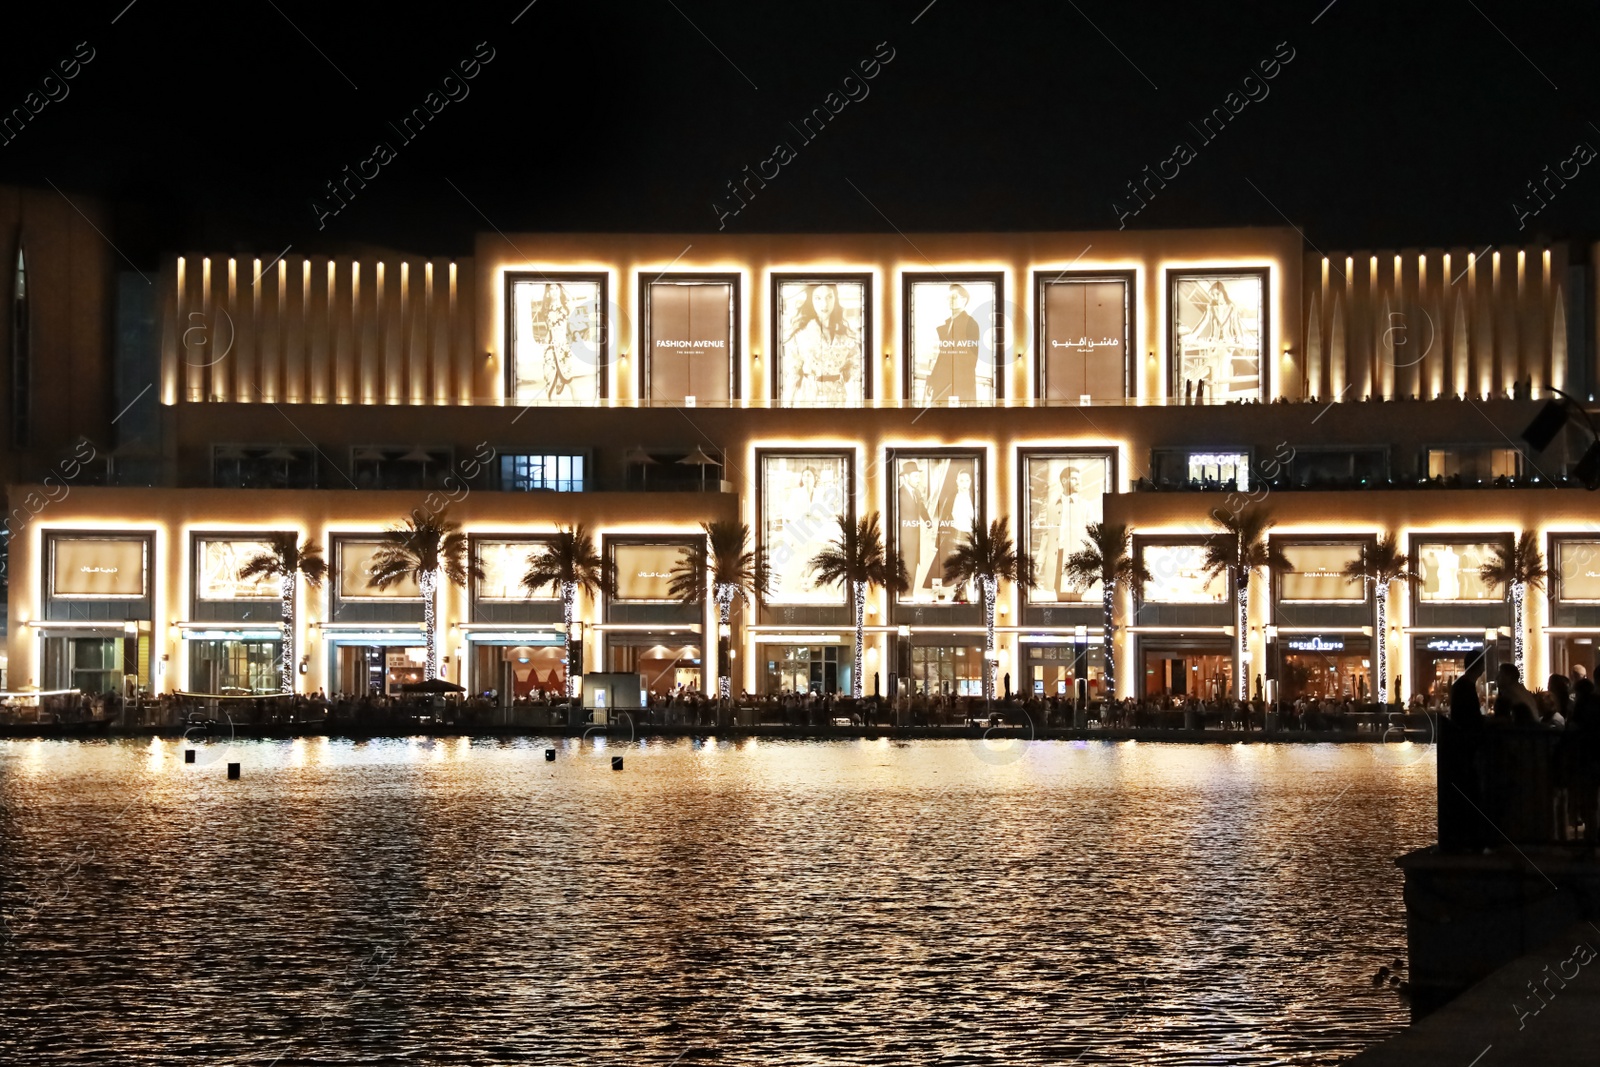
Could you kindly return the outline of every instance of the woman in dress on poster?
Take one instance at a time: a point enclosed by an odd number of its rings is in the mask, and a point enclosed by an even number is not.
[[[839,404],[853,402],[859,373],[861,338],[849,325],[839,304],[836,286],[830,283],[819,283],[807,287],[792,323],[782,342],[782,351],[788,370],[788,399],[792,402]]]
[[[1245,348],[1243,320],[1238,306],[1233,302],[1221,280],[1216,280],[1201,294],[1206,303],[1200,319],[1183,338],[1184,376],[1208,382],[1207,394],[1211,394],[1219,384],[1226,386],[1234,377],[1233,361],[1237,353]]]

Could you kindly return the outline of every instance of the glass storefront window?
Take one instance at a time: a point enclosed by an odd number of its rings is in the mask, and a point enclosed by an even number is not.
[[[482,693],[492,689],[508,699],[526,699],[542,693],[547,697],[563,697],[566,692],[566,647],[562,645],[494,645],[478,644],[473,649],[473,692]]]
[[[1198,697],[1208,700],[1223,699],[1233,694],[1234,679],[1232,652],[1179,649],[1145,650],[1143,657],[1144,683],[1143,692],[1148,696]]]
[[[608,671],[622,673],[637,673],[643,677],[646,691],[658,695],[680,690],[700,690],[702,675],[702,656],[700,646],[673,643],[631,644],[611,643],[608,652]]]
[[[189,688],[191,692],[220,695],[241,695],[275,693],[281,691],[281,670],[282,642],[275,640],[197,640],[188,643],[190,670]]]
[[[1028,694],[1046,697],[1055,696],[1071,698],[1075,692],[1075,683],[1080,675],[1088,681],[1088,692],[1091,700],[1101,696],[1104,683],[1104,647],[1098,644],[1079,646],[1069,645],[1055,646],[1029,646],[1026,657],[1029,685]]]
[[[982,680],[983,650],[981,645],[967,646],[913,646],[911,650],[912,664],[911,686],[914,693],[932,695],[982,696]]]
[[[837,645],[817,645],[813,646],[764,646],[766,669],[766,692],[803,694],[848,692],[850,688],[850,662],[853,654]]]
[[[89,637],[73,638],[46,638],[44,645],[44,675],[47,688],[75,688],[86,694],[118,693],[122,691],[123,664],[122,659],[122,639],[113,637]]]
[[[1340,653],[1305,652],[1285,654],[1282,663],[1281,682],[1283,698],[1290,701],[1302,698],[1323,700],[1332,699],[1346,699],[1367,700],[1371,694],[1372,679],[1370,657],[1364,653],[1348,651]]]

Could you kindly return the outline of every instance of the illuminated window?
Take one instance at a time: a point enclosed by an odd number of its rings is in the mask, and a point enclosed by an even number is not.
[[[500,459],[500,489],[508,491],[537,491],[584,492],[585,458],[582,454],[501,454]]]
[[[1466,447],[1428,449],[1426,456],[1427,478],[1446,479],[1458,478],[1469,482],[1493,480],[1499,478],[1515,478],[1521,475],[1521,456],[1515,448]]]
[[[1223,453],[1192,453],[1188,454],[1187,469],[1188,477],[1191,482],[1197,481],[1203,484],[1227,485],[1231,484],[1241,492],[1249,489],[1249,454],[1241,452]]]

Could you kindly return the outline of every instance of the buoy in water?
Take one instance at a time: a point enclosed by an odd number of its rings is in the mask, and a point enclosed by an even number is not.
[[[546,762],[554,762],[556,758],[556,750],[553,748],[547,748],[545,751],[545,758]]]
[[[622,771],[624,768],[624,757],[616,756],[611,758],[611,766],[614,771]]]
[[[192,764],[196,762],[196,751],[193,749],[186,749],[184,752],[184,762],[187,764]]]
[[[230,762],[227,766],[227,776],[229,780],[238,780],[241,776],[241,764],[236,762]]]

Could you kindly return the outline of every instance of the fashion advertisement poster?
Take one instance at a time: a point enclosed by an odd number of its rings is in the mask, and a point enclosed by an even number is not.
[[[969,589],[946,582],[943,567],[960,543],[964,543],[975,521],[983,521],[981,482],[981,458],[895,452],[892,459],[897,488],[895,500],[894,549],[905,566],[911,586],[900,598],[900,603],[943,604],[970,602]]]
[[[507,311],[512,397],[519,404],[556,403],[592,403],[605,394],[602,376],[604,362],[603,339],[604,287],[600,280],[530,276],[509,279]]]
[[[847,593],[841,585],[813,589],[811,559],[839,536],[840,520],[849,516],[849,456],[843,453],[820,453],[800,455],[762,455],[761,460],[761,540],[770,570],[770,588],[764,602],[777,605],[844,605]]]
[[[241,578],[240,572],[252,558],[272,552],[272,546],[261,541],[203,538],[196,541],[197,562],[196,591],[198,599],[208,601],[257,600],[279,600],[281,595],[279,578],[263,575],[248,579]]]
[[[1027,488],[1024,498],[1025,524],[1029,533],[1028,550],[1035,562],[1036,586],[1027,592],[1028,604],[1101,602],[1099,582],[1085,588],[1076,588],[1065,574],[1066,559],[1083,548],[1088,526],[1103,520],[1103,496],[1111,477],[1111,461],[1106,455],[1028,455],[1023,462]]]
[[[413,578],[405,577],[382,590],[372,584],[371,575],[372,558],[386,542],[375,539],[337,540],[339,596],[347,600],[367,599],[420,600],[423,594]]]
[[[1170,305],[1173,396],[1213,402],[1236,399],[1261,399],[1266,336],[1264,317],[1266,290],[1266,273],[1218,273],[1180,273],[1171,275]]]
[[[774,283],[775,314],[777,321],[776,365],[773,369],[778,400],[784,405],[859,406],[866,393],[866,313],[869,286],[862,280],[823,277],[810,279],[779,279]]]
[[[519,602],[531,600],[553,600],[559,597],[559,586],[546,585],[536,594],[531,594],[522,583],[533,561],[545,551],[546,543],[537,541],[502,541],[484,540],[476,542],[477,562],[483,573],[483,578],[473,578],[477,600],[492,602]]]
[[[912,401],[928,407],[991,402],[996,398],[996,345],[999,321],[1000,282],[977,277],[942,277],[907,280],[905,309]]]
[[[1479,569],[1494,558],[1495,545],[1491,543],[1437,543],[1421,542],[1416,545],[1414,555],[1419,581],[1417,586],[1419,600],[1426,602],[1491,602],[1504,600],[1504,587],[1483,582]]]
[[[1142,548],[1143,560],[1151,578],[1145,584],[1141,595],[1144,602],[1162,604],[1220,604],[1226,601],[1228,593],[1228,579],[1226,573],[1211,577],[1203,569],[1205,547],[1199,544],[1147,545]]]

